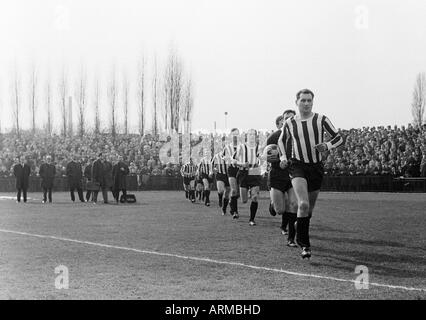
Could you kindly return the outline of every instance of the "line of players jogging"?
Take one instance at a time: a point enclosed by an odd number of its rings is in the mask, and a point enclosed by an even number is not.
[[[281,215],[281,233],[287,236],[287,246],[295,248],[299,246],[302,250],[301,255],[303,259],[312,257],[309,232],[312,213],[321,187],[324,171],[322,161],[322,153],[338,147],[343,143],[343,139],[327,117],[321,114],[312,112],[314,93],[308,89],[302,89],[296,95],[296,104],[298,112],[288,109],[276,119],[277,130],[266,140],[266,146],[260,155],[256,129],[249,130],[244,143],[238,144],[239,130],[235,128],[231,130],[231,143],[225,146],[222,152],[216,153],[210,161],[204,158],[197,167],[192,159],[182,167],[181,173],[184,178],[184,185],[186,196],[192,203],[196,201],[195,192],[197,181],[199,186],[203,185],[204,191],[198,188],[200,198],[202,192],[206,207],[210,205],[210,187],[214,173],[216,177],[219,203],[224,216],[229,203],[231,217],[239,219],[238,206],[238,198],[241,197],[242,203],[247,203],[250,195],[250,211],[249,226],[256,226],[255,218],[258,208],[259,190],[264,172],[268,172],[268,187],[270,194],[270,200],[269,211],[272,216]],[[267,171],[261,167],[262,160],[266,160]],[[330,137],[330,141],[325,141],[325,132]]]

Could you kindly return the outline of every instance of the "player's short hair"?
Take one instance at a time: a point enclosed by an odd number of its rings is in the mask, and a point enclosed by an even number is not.
[[[284,115],[290,113],[296,114],[296,111],[292,109],[288,109],[284,111],[282,115],[283,119],[284,117]]]
[[[312,98],[314,98],[314,94],[311,90],[307,89],[303,89],[299,91],[296,95],[296,100],[298,100],[299,99],[301,94],[311,94],[312,96]]]
[[[239,131],[239,129],[237,128],[232,128],[230,132],[231,132],[231,133],[235,131]]]
[[[279,115],[276,119],[275,121],[277,128],[279,124],[283,119],[284,118],[283,115]]]

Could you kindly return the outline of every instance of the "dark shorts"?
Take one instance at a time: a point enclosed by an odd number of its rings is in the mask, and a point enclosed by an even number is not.
[[[190,185],[190,181],[192,181],[196,178],[194,177],[184,177],[184,185]]]
[[[229,187],[230,186],[228,176],[227,174],[217,173],[216,176],[216,181],[222,181],[225,185],[225,187]]]
[[[236,167],[230,165],[228,168],[228,177],[232,177],[236,178],[237,174],[239,170],[239,169],[240,168]]]
[[[201,174],[200,178],[201,182],[202,183],[203,183],[203,179],[207,179],[208,181],[208,183],[213,183],[213,179],[208,176],[210,175],[206,174]]]
[[[313,164],[309,164],[303,163],[299,161],[292,160],[289,166],[289,174],[291,179],[298,177],[306,179],[308,186],[308,192],[317,191],[315,190],[320,190],[324,173],[324,169],[322,163]]]
[[[269,187],[272,188],[279,190],[284,193],[288,191],[292,186],[290,176],[289,178],[289,173],[288,169],[284,170],[276,169],[272,168],[268,176],[269,183]]]
[[[248,175],[248,172],[243,170],[240,170],[238,174],[238,178],[239,184],[241,188],[245,188],[249,189],[253,187],[257,187],[261,185],[261,183],[262,177],[259,175]]]

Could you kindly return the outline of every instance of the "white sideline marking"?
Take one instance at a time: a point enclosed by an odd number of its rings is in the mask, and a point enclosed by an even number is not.
[[[236,266],[259,270],[268,271],[303,277],[307,277],[330,280],[342,282],[347,282],[355,284],[355,280],[344,279],[313,274],[300,273],[281,269],[250,265],[238,262],[227,261],[181,255],[161,252],[124,247],[86,241],[64,238],[54,236],[42,235],[28,233],[4,229],[0,229],[0,232],[22,235],[40,238],[57,240],[76,243],[108,248],[130,251],[146,254],[150,254],[160,256],[167,256],[182,259],[221,264]],[[405,287],[405,286],[392,285],[369,282],[369,285],[379,287],[384,287],[392,289],[399,289],[409,291],[419,291],[426,292],[426,288]]]
[[[15,200],[18,198],[15,196],[0,196],[0,200]],[[36,198],[35,198],[27,197],[27,200],[40,200]],[[22,197],[21,199],[23,199]]]

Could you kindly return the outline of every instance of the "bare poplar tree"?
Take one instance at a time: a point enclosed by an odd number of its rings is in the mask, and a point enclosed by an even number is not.
[[[66,136],[67,132],[67,102],[68,86],[67,75],[65,69],[65,67],[63,67],[60,79],[58,88],[59,90],[59,94],[61,111],[62,129],[62,133],[65,137]]]
[[[158,89],[158,83],[157,64],[157,60],[155,56],[154,61],[154,67],[152,83],[152,89],[153,109],[153,124],[152,129],[154,137],[156,137],[158,132],[158,103],[157,99]]]
[[[164,81],[165,91],[165,96],[166,110],[170,115],[170,130],[175,132],[179,132],[180,118],[181,95],[182,91],[182,63],[176,52],[173,50],[171,50],[167,63],[165,73]]]
[[[0,94],[0,114],[4,114],[2,112],[2,104],[1,95],[1,91]],[[1,121],[1,117],[0,120],[0,140],[2,136],[2,130]]]
[[[73,132],[73,100],[72,96],[68,96],[68,109],[67,107],[68,113],[68,135],[69,137],[73,137],[74,133]]]
[[[108,97],[111,110],[111,133],[114,139],[115,139],[117,129],[116,116],[116,108],[117,108],[116,104],[117,94],[116,73],[115,67],[114,65],[111,73],[111,77],[108,86]]]
[[[35,63],[33,62],[31,65],[30,69],[30,73],[29,94],[29,98],[31,117],[32,133],[35,134],[36,128],[36,121],[35,121],[37,105],[36,107],[36,92],[38,79],[37,78],[37,72]]]
[[[51,107],[52,101],[51,82],[50,73],[48,73],[46,79],[46,92],[45,90],[46,97],[45,95],[46,107],[47,118],[46,127],[47,132],[50,136],[52,133],[52,111]]]
[[[144,134],[145,126],[145,107],[144,103],[145,101],[144,97],[145,93],[145,58],[142,54],[139,65],[138,70],[137,82],[138,86],[137,96],[138,100],[138,105],[139,127],[139,132],[141,136]]]
[[[85,125],[86,119],[85,121],[86,111],[87,89],[87,76],[85,67],[82,64],[79,76],[76,85],[75,94],[77,102],[78,110],[78,132],[81,138],[83,137],[85,132]]]
[[[13,112],[14,124],[17,136],[19,137],[20,135],[20,97],[21,93],[20,80],[17,63],[15,62],[13,70],[11,80],[12,78],[11,87],[11,100],[13,108]]]
[[[411,105],[414,125],[422,126],[424,117],[426,101],[426,80],[425,73],[423,72],[417,75],[416,81],[413,93],[413,100]]]
[[[182,116],[184,123],[184,129],[185,133],[191,133],[192,128],[192,124],[193,106],[194,105],[193,98],[193,94],[192,81],[190,77],[186,82],[185,85],[184,92]]]
[[[168,95],[168,91],[167,87],[164,82],[163,87],[164,90],[163,95],[164,100],[163,102],[163,106],[164,118],[163,116],[164,122],[164,128],[167,133],[170,133],[169,127],[170,129],[169,122],[169,114]]]
[[[122,96],[123,100],[124,122],[124,132],[127,136],[128,132],[128,123],[129,95],[129,82],[128,77],[126,73],[124,73],[123,76],[123,92]]]
[[[95,128],[95,134],[99,134],[100,132],[100,120],[99,109],[100,93],[100,89],[98,76],[96,74],[95,78],[94,91],[94,99],[95,119],[95,124],[94,122]]]

